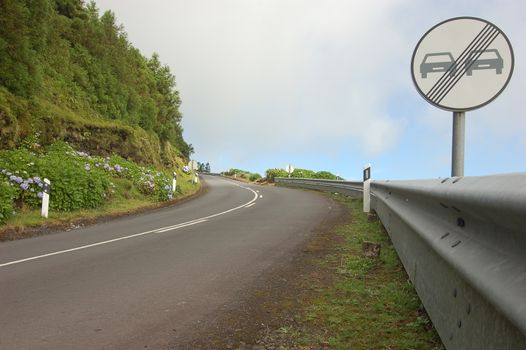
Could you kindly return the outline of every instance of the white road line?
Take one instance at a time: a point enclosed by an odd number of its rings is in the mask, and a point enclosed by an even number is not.
[[[251,204],[245,206],[245,208],[248,208],[254,205],[255,205],[255,203],[251,203]]]
[[[190,222],[185,224],[175,225],[172,227],[165,228],[161,230],[157,230],[156,233],[161,233],[169,231],[174,230],[185,227],[197,224],[207,221],[209,221],[205,219],[203,220],[197,220],[193,222]]]
[[[25,262],[62,254],[86,249],[98,246],[116,242],[141,236],[150,234],[161,233],[194,225],[207,221],[212,218],[232,212],[253,204],[258,198],[258,194],[253,190],[247,187],[236,184],[229,181],[225,181],[237,186],[249,190],[254,193],[254,197],[248,202],[234,208],[218,213],[175,225],[168,226],[131,235],[95,243],[50,253],[26,258],[1,264],[0,263],[0,268]]]

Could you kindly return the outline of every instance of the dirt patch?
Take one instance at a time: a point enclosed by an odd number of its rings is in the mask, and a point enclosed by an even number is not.
[[[331,200],[333,209],[329,215],[306,242],[289,258],[279,263],[257,280],[250,288],[239,295],[234,302],[227,307],[210,315],[207,321],[191,326],[193,330],[177,340],[177,344],[172,344],[170,349],[229,349],[250,350],[279,349],[285,347],[291,349],[312,349],[298,347],[287,333],[288,329],[297,328],[300,322],[298,315],[303,306],[315,293],[308,281],[317,280],[317,287],[331,285],[334,281],[333,269],[329,267],[321,267],[317,262],[321,258],[333,253],[344,239],[332,232],[334,227],[350,220],[348,210],[340,203]]]
[[[208,191],[206,184],[202,181],[202,185],[196,193],[168,201],[152,204],[147,206],[121,212],[101,215],[94,218],[78,218],[56,223],[42,224],[23,227],[13,227],[7,226],[0,229],[0,242],[22,239],[76,229],[82,227],[96,224],[127,216],[141,214],[164,208],[177,206],[204,194]]]

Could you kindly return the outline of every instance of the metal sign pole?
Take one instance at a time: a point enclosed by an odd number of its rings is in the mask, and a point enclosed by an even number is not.
[[[452,167],[451,176],[456,177],[460,177],[464,176],[464,157],[465,135],[465,112],[453,112],[453,121],[452,144]]]

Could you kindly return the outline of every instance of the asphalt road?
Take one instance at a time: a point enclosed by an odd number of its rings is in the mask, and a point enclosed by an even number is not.
[[[249,186],[215,177],[204,177],[209,187],[205,195],[177,206],[70,231],[13,242],[0,243],[0,349],[162,349],[174,344],[192,325],[229,304],[259,276],[292,253],[331,212],[330,202],[324,197],[315,193],[267,186]]]

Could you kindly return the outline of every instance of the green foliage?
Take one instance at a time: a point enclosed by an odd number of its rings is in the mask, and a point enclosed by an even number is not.
[[[296,178],[304,178],[321,179],[325,179],[336,180],[337,176],[327,171],[321,171],[317,172],[310,170],[306,169],[296,168],[290,175],[291,177]],[[267,169],[266,174],[267,180],[270,182],[274,182],[274,177],[288,177],[289,175],[286,170],[280,169],[274,168],[276,169]]]
[[[77,127],[85,136],[87,142],[96,137],[88,130],[86,122],[94,119],[111,121],[134,128],[140,128],[156,136],[160,145],[168,142],[175,146],[183,157],[189,157],[194,148],[183,140],[181,123],[182,115],[179,110],[181,102],[175,79],[169,68],[161,63],[157,54],[147,59],[129,42],[122,26],[116,24],[115,15],[109,11],[100,15],[94,2],[87,4],[80,0],[3,0],[0,4],[0,125],[2,129],[0,147],[7,148],[20,145],[22,139],[33,132],[29,126],[33,124],[42,129],[43,144],[49,144],[58,139],[66,140],[75,130],[68,130],[64,136],[62,125],[54,126],[68,111],[79,117]],[[132,133],[126,131],[115,145],[126,144]],[[99,147],[110,150],[112,145],[99,143]]]
[[[13,213],[13,201],[16,196],[14,188],[11,184],[6,181],[0,180],[0,224],[5,223]]]
[[[205,163],[197,162],[198,166],[198,172],[201,173],[209,173],[211,172],[211,168],[209,163],[207,161],[206,165]]]
[[[253,173],[249,176],[249,180],[252,182],[254,182],[260,179],[261,177],[261,175],[257,173]]]
[[[327,171],[320,171],[316,173],[315,172],[314,178],[319,179],[323,179],[336,180],[337,178],[337,176]]]
[[[274,178],[277,177],[287,177],[288,175],[288,174],[284,169],[274,168],[275,169],[270,169],[266,170],[266,177],[269,182],[274,182]]]
[[[48,178],[51,182],[52,199],[50,202],[50,208],[61,211],[70,211],[82,208],[95,208],[103,204],[110,188],[110,180],[109,176],[99,169],[94,169],[87,167],[85,163],[69,155],[60,147],[53,147],[46,155],[39,159],[39,169],[41,176]]]
[[[62,142],[56,142],[47,148],[40,156],[25,148],[13,150],[0,151],[0,222],[7,220],[14,207],[21,207],[38,208],[41,204],[43,179],[48,178],[51,183],[50,208],[56,211],[71,211],[83,208],[97,208],[104,204],[108,198],[114,194],[114,186],[111,180],[122,179],[130,180],[135,189],[145,196],[157,201],[164,201],[174,198],[171,186],[172,174],[167,172],[140,166],[119,156],[103,157],[92,156],[85,152],[75,151],[69,144]]]

